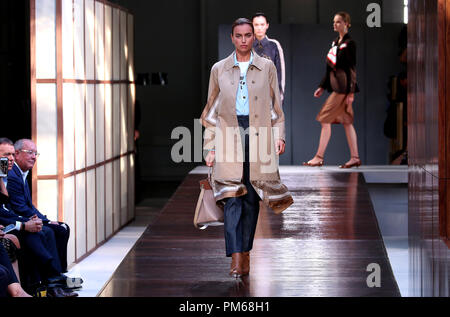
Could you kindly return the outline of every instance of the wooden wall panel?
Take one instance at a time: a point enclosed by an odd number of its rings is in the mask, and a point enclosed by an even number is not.
[[[449,212],[448,203],[448,154],[449,144],[448,139],[449,122],[447,117],[450,104],[450,82],[446,79],[450,73],[449,60],[450,44],[447,39],[450,31],[450,0],[412,0],[409,4],[408,49],[408,146],[410,171],[409,176],[409,214],[410,296],[449,296],[449,267],[450,253],[448,246],[449,233],[447,220]]]

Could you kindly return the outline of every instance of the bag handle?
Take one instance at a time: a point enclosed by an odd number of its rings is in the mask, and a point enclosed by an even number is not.
[[[208,170],[208,180],[211,184],[212,180],[212,168],[214,167],[210,166]]]

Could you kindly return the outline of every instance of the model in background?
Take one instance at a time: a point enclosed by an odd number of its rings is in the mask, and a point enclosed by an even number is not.
[[[266,35],[267,31],[269,28],[269,21],[267,17],[264,13],[258,12],[252,18],[252,22],[254,27],[255,35],[255,40],[253,44],[253,48],[256,53],[260,56],[266,58],[270,60],[275,64],[277,71],[277,75],[279,87],[281,102],[283,102],[285,89],[285,62],[284,57],[283,50],[280,44],[277,40],[271,39]]]
[[[357,143],[357,136],[353,124],[354,115],[352,105],[354,98],[354,93],[359,91],[356,81],[356,45],[348,33],[351,23],[351,19],[349,14],[345,12],[340,12],[335,15],[333,24],[335,32],[339,33],[339,36],[333,41],[332,46],[327,56],[327,65],[326,74],[313,96],[317,98],[322,96],[324,89],[331,93],[316,118],[322,125],[319,145],[316,154],[312,160],[302,164],[306,166],[322,166],[324,163],[324,154],[331,136],[331,124],[343,124],[345,131],[350,151],[351,156],[350,160],[339,167],[344,168],[349,168],[362,165],[359,157]]]

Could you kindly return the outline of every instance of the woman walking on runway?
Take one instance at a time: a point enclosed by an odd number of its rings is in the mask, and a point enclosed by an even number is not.
[[[333,41],[332,46],[327,56],[327,67],[326,74],[314,94],[316,98],[320,97],[325,89],[331,93],[316,118],[322,125],[319,145],[316,154],[312,160],[302,164],[306,166],[322,166],[324,163],[324,154],[331,136],[331,124],[336,124],[340,123],[344,126],[351,157],[349,161],[339,167],[344,168],[349,168],[362,165],[359,157],[357,143],[357,136],[353,124],[354,115],[352,105],[355,93],[360,91],[356,82],[356,45],[348,33],[351,23],[350,15],[345,12],[340,12],[335,15],[333,24],[335,32],[339,33],[339,36]]]
[[[252,51],[254,32],[252,21],[241,17],[232,24],[231,38],[236,50],[228,57],[216,63],[211,70],[207,103],[201,115],[201,122],[205,129],[204,148],[208,153],[205,159],[207,166],[213,167],[211,182],[216,202],[224,208],[224,226],[226,257],[232,257],[229,275],[237,278],[250,273],[250,252],[252,248],[259,212],[260,199],[276,213],[280,213],[294,202],[286,186],[281,183],[278,168],[278,155],[283,154],[285,150],[284,114],[281,107],[276,68],[271,61],[261,57]]]

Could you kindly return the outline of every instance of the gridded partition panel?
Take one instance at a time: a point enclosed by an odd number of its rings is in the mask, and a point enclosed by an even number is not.
[[[134,106],[135,102],[134,65],[134,20],[127,10],[105,0],[30,0],[30,29],[32,116],[32,136],[41,154],[33,171],[33,200],[41,210],[52,219],[66,222],[71,228],[68,250],[68,263],[76,262],[84,257],[134,218]]]
[[[75,222],[75,178],[76,177],[72,176],[64,179],[64,217],[63,221],[68,224],[71,229],[71,234],[69,238],[68,247],[68,258],[67,260],[69,264],[75,261],[75,227],[76,229]]]
[[[36,84],[36,98],[35,96],[36,106],[39,110],[36,114],[36,130],[37,134],[36,143],[37,147],[42,154],[39,158],[39,161],[46,162],[46,164],[37,164],[37,170],[39,175],[55,175],[57,171],[57,99],[56,84]]]
[[[96,169],[96,192],[97,214],[96,223],[97,235],[96,239],[98,244],[99,243],[106,239],[105,234],[105,166],[101,166]]]
[[[109,163],[105,165],[105,220],[104,218],[105,226],[105,237],[109,237],[114,230],[113,223],[114,219],[113,218],[114,208],[113,175],[113,163]]]

